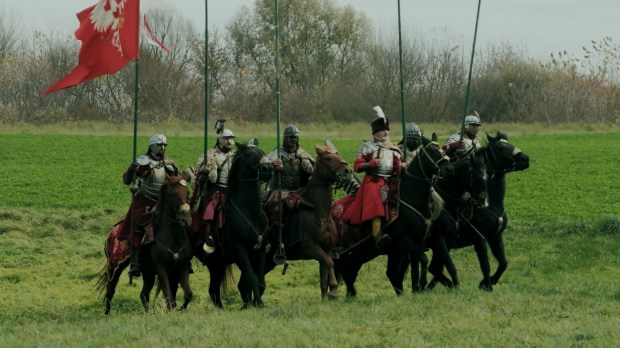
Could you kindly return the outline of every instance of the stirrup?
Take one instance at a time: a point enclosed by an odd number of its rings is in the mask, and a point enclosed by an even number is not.
[[[383,248],[387,243],[388,242],[392,240],[391,236],[390,236],[387,234],[381,234],[377,236],[375,240],[375,246],[378,248]]]
[[[210,246],[205,242],[202,247],[206,254],[213,254],[211,253],[215,252],[215,248],[212,246]]]

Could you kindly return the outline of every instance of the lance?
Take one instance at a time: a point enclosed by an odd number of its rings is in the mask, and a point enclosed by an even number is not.
[[[278,0],[274,0],[274,8],[275,16],[274,20],[275,24],[275,91],[276,117],[276,150],[277,158],[281,160],[280,155],[280,87],[279,64],[279,11]],[[282,212],[283,208],[281,198],[281,183],[282,173],[277,171],[277,191],[278,213],[278,248],[273,257],[274,264],[284,264],[286,260],[285,252],[283,243],[282,228]]]
[[[404,89],[403,66],[402,34],[401,19],[401,11],[400,0],[397,1],[398,9],[398,23],[399,45],[399,58],[400,80],[400,91],[401,113],[401,117],[403,140],[403,159],[407,159],[407,152],[408,150],[406,141],[405,126],[405,110]]]
[[[208,141],[208,126],[209,104],[209,85],[208,81],[209,77],[208,72],[208,45],[209,41],[208,30],[208,0],[205,0],[205,35],[204,58],[204,134],[203,163],[207,163]],[[196,168],[197,171],[200,168]]]
[[[481,0],[479,0],[478,3],[475,26],[473,41],[470,62],[466,91],[463,114],[461,122],[460,139],[458,140],[462,141],[464,136],[465,118],[467,114],[468,104],[469,95],[472,76],[473,64],[475,52],[475,48],[478,28],[479,17],[481,4]]]

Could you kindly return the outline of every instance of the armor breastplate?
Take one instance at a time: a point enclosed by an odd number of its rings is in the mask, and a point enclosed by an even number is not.
[[[229,176],[230,170],[232,163],[232,156],[233,150],[228,153],[223,153],[218,151],[215,155],[217,159],[219,171],[217,179],[216,184],[223,187],[227,187]]]
[[[301,177],[301,173],[302,169],[301,164],[301,159],[294,154],[281,150],[280,154],[281,156],[283,167],[281,174],[281,189],[289,191],[293,191],[298,190],[302,186]],[[277,175],[274,175],[270,182],[270,188],[277,188]]]
[[[383,177],[390,178],[393,174],[393,169],[394,157],[395,155],[394,151],[386,147],[379,143],[371,141],[368,141],[363,144],[357,157],[361,157],[361,155],[371,154],[372,159],[376,160],[377,166],[377,175]]]
[[[140,186],[138,192],[148,198],[153,200],[157,200],[159,196],[160,190],[164,182],[166,173],[165,172],[165,161],[156,161],[151,159],[149,165],[151,169],[148,177],[141,181]]]

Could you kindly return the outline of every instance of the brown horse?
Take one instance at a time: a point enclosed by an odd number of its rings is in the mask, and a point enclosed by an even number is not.
[[[186,229],[191,223],[189,204],[189,190],[186,182],[182,177],[166,175],[154,213],[153,230],[151,241],[141,246],[140,255],[140,262],[142,266],[143,284],[140,296],[143,307],[148,310],[151,290],[154,286],[156,277],[166,299],[167,309],[176,308],[176,294],[180,283],[184,292],[184,302],[181,309],[185,309],[192,298],[192,292],[189,282],[189,271],[192,252]],[[126,241],[118,240],[117,235],[123,220],[110,231],[104,247],[107,260],[106,266],[102,269],[96,288],[101,292],[106,291],[104,296],[105,314],[109,316],[112,299],[114,295],[116,286],[123,271],[129,265],[126,248]]]
[[[313,206],[312,208],[300,208],[298,212],[289,216],[288,221],[294,225],[292,233],[299,232],[299,239],[292,239],[290,243],[284,247],[284,254],[280,248],[272,247],[267,262],[267,271],[275,267],[278,258],[285,258],[291,260],[308,260],[313,259],[320,262],[320,285],[322,297],[332,299],[336,298],[338,291],[338,282],[336,277],[332,252],[336,239],[336,227],[330,212],[332,203],[333,191],[332,185],[342,180],[343,176],[351,176],[352,170],[328,139],[325,146],[314,146],[317,157],[314,171],[307,185],[300,192],[302,198]],[[271,236],[276,238],[279,234],[277,226],[271,229]],[[278,240],[272,238],[272,246],[280,245]]]

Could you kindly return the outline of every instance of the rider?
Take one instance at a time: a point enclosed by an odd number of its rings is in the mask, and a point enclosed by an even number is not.
[[[274,175],[270,181],[265,203],[270,215],[278,212],[279,201],[290,211],[297,209],[302,204],[311,208],[311,204],[303,201],[298,191],[302,187],[306,186],[310,176],[314,170],[314,159],[303,149],[299,145],[299,140],[300,132],[299,128],[291,124],[284,129],[283,135],[284,137],[282,146],[279,150],[279,158],[278,155],[278,148],[269,153],[267,158],[273,165],[278,175]],[[278,191],[280,191],[280,198],[278,201]],[[280,187],[278,187],[278,179],[280,182]]]
[[[133,185],[130,188],[135,194],[125,219],[124,227],[124,231],[121,235],[131,237],[128,244],[130,245],[130,275],[137,277],[141,276],[139,260],[139,249],[147,227],[150,222],[150,213],[157,202],[160,193],[160,189],[165,179],[166,174],[173,175],[178,175],[178,169],[175,165],[173,160],[165,156],[165,152],[167,147],[167,139],[165,135],[161,134],[154,134],[149,141],[149,147],[147,153],[138,157],[135,163],[131,164],[123,175],[123,183],[128,186],[134,182],[134,178],[137,179],[137,187]]]
[[[476,112],[476,115],[470,115],[465,117],[464,124],[463,135],[459,132],[449,137],[443,147],[447,155],[454,159],[455,158],[468,154],[473,149],[479,149],[481,146],[479,137],[477,136],[479,129],[482,124],[479,117]]]
[[[224,124],[225,120],[218,120],[215,125],[217,137],[217,142],[215,146],[207,151],[207,163],[204,162],[204,154],[201,154],[196,163],[197,173],[196,187],[194,191],[198,196],[193,198],[199,201],[199,206],[195,213],[200,215],[195,220],[194,231],[202,231],[204,238],[204,242],[203,249],[209,254],[214,251],[215,244],[213,236],[213,231],[220,231],[223,221],[223,207],[226,200],[229,174],[235,152],[232,147],[235,143],[235,135],[230,129],[224,129]],[[200,236],[200,242],[202,242],[202,236]]]
[[[407,123],[405,127],[405,138],[398,145],[402,152],[405,153],[405,146],[406,148],[406,154],[402,164],[404,168],[408,165],[417,154],[422,143],[422,131],[420,127],[415,123]]]
[[[354,200],[343,214],[342,219],[356,225],[360,225],[367,221],[371,221],[372,233],[378,248],[390,237],[382,232],[382,223],[391,219],[395,214],[394,194],[397,184],[397,178],[401,165],[401,153],[399,148],[391,143],[389,139],[389,123],[380,107],[376,106],[374,108],[378,116],[371,124],[373,139],[362,143],[357,152],[357,157],[354,163],[354,170],[359,173],[366,172]]]

